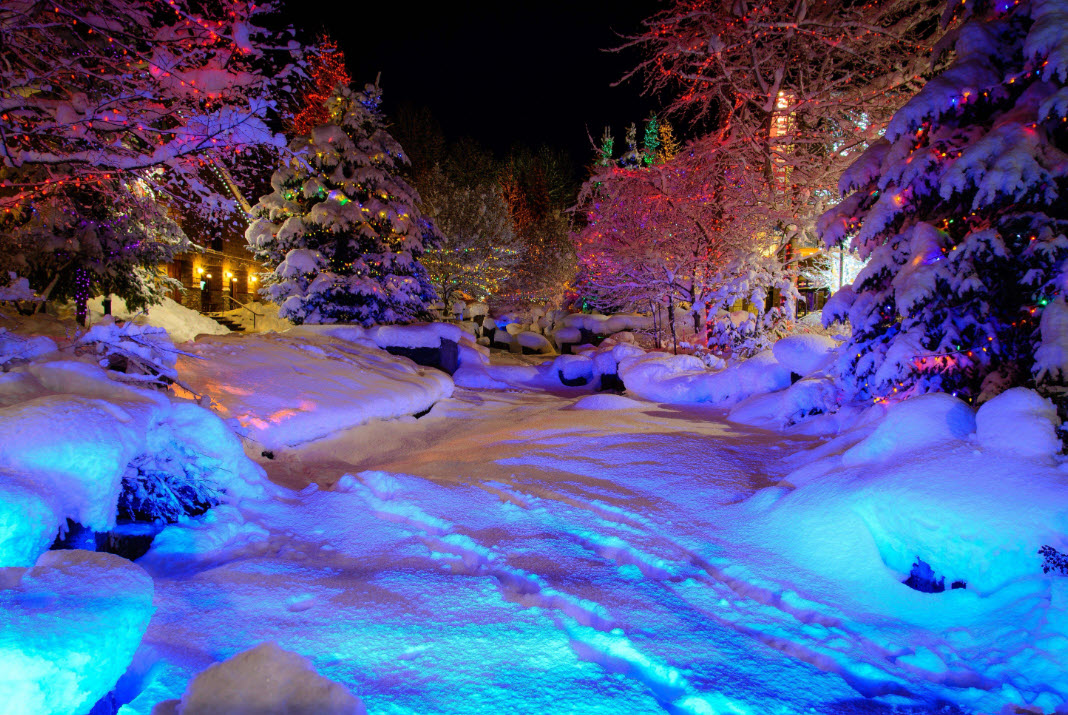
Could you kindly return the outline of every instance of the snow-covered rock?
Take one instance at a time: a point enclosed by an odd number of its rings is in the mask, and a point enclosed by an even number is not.
[[[402,340],[416,348],[421,343],[439,346],[442,336],[458,338],[463,334],[456,326],[435,324],[416,329],[373,329],[372,338],[359,326],[301,326],[283,334],[245,337],[237,341],[209,337],[189,347],[195,357],[179,357],[178,374],[194,389],[212,395],[212,408],[222,417],[236,421],[247,435],[267,449],[282,448],[325,437],[345,428],[380,419],[390,419],[422,412],[452,393],[454,382],[440,370],[419,367],[405,358],[393,356],[376,346],[374,340]]]
[[[516,337],[518,342],[522,347],[541,354],[554,354],[555,350],[547,338],[537,333],[528,331],[519,333]]]
[[[573,385],[588,384],[594,377],[594,363],[590,358],[582,355],[561,355],[552,362],[552,370],[559,375],[560,379],[564,384]]]
[[[648,400],[678,404],[704,402],[723,405],[732,405],[752,395],[780,390],[790,385],[790,371],[777,362],[771,351],[764,351],[726,369],[714,372],[709,370],[699,358],[688,355],[671,356],[660,353],[651,353],[622,360],[619,365],[619,373],[628,391]]]
[[[975,416],[977,441],[985,448],[1005,451],[1032,457],[1048,457],[1060,451],[1062,445],[1056,433],[1060,420],[1052,403],[1031,390],[1020,386],[1006,391],[981,406]]]
[[[876,461],[884,461],[892,457],[947,442],[965,440],[976,428],[975,415],[970,407],[962,401],[946,393],[932,393],[903,401],[891,407],[887,415],[873,433],[843,454],[843,464],[853,465]]]
[[[262,715],[268,713],[284,713],[292,715],[363,715],[366,711],[361,700],[342,685],[319,675],[310,661],[302,656],[282,649],[274,642],[266,642],[210,667],[195,677],[173,711],[178,715]]]
[[[115,555],[83,551],[48,551],[28,570],[8,569],[0,585],[0,705],[2,712],[41,715],[82,715],[112,689],[131,662],[153,612],[153,581],[140,567]]]
[[[807,375],[822,369],[831,363],[837,343],[828,336],[816,334],[800,334],[785,337],[775,343],[772,347],[772,351],[777,361],[787,369],[802,376]]]

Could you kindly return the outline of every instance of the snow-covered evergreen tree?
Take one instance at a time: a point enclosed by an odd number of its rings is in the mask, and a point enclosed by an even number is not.
[[[1068,201],[1064,195],[1068,180],[1068,34],[1065,30],[1068,7],[1064,0],[960,1],[949,2],[945,18],[959,20],[952,64],[893,116],[884,139],[871,146],[842,176],[839,190],[850,195],[820,219],[820,230],[829,246],[852,235],[853,244],[870,262],[845,296],[855,295],[847,311],[854,333],[844,348],[841,368],[859,396],[879,399],[895,392],[944,390],[978,403],[1011,385],[1032,384],[1053,393],[1066,376],[1055,364],[1063,354],[1068,331],[1055,328],[1061,297],[1068,286]],[[843,316],[847,301],[834,299],[825,319]]]
[[[257,258],[272,268],[263,291],[281,307],[280,315],[298,323],[350,322],[363,324],[408,322],[425,317],[436,294],[419,259],[425,249],[418,193],[397,173],[406,160],[399,144],[387,132],[379,109],[380,89],[370,84],[361,93],[342,86],[328,104],[331,122],[314,128],[309,136],[296,138],[290,145],[292,156],[286,165],[272,176],[272,193],[263,197],[255,208],[257,216],[245,235]]]

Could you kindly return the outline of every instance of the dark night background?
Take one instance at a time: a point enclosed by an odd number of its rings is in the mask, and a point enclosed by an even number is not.
[[[619,35],[638,31],[641,21],[662,6],[657,2],[613,2],[602,0],[434,3],[420,6],[406,2],[350,3],[285,0],[285,14],[307,41],[324,29],[337,41],[346,54],[348,68],[357,86],[372,81],[381,71],[385,113],[392,115],[404,103],[428,108],[440,124],[448,141],[471,137],[501,157],[516,143],[534,147],[544,144],[568,151],[577,167],[589,164],[593,151],[586,132],[598,140],[606,124],[611,126],[619,148],[626,124],[643,121],[657,105],[655,99],[641,96],[641,86],[637,79],[612,87],[641,58],[633,51],[612,54],[601,50],[620,45]]]

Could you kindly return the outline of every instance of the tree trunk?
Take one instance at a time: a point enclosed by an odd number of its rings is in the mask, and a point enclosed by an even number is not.
[[[678,351],[674,311],[674,304],[673,297],[669,295],[668,300],[668,317],[672,340],[673,352],[677,356]]]

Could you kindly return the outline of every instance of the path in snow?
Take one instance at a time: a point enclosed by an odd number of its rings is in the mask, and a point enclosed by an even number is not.
[[[741,501],[789,471],[788,456],[808,441],[726,424],[718,412],[648,405],[645,409],[612,412],[568,410],[575,398],[536,393],[458,391],[421,419],[366,425],[262,462],[276,482],[301,491],[271,503],[243,507],[244,524],[230,524],[228,534],[248,535],[208,562],[146,563],[156,580],[157,609],[142,651],[146,690],[128,709],[148,713],[153,703],[178,696],[193,673],[265,639],[308,656],[324,675],[345,683],[363,697],[370,713],[565,712],[590,713],[882,713],[930,694],[916,691],[888,649],[870,641],[833,608],[730,568],[741,547],[725,540],[722,506]],[[744,534],[744,525],[731,524],[731,538]],[[928,712],[907,706],[894,712]]]

